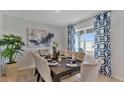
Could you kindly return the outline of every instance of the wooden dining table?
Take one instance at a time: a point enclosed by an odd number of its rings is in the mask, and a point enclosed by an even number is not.
[[[76,63],[79,65],[76,67],[69,67],[66,65],[68,62],[68,60],[64,59],[63,59],[59,62],[57,63],[60,63],[56,66],[50,66],[51,72],[52,77],[54,82],[60,82],[62,77],[66,76],[67,75],[71,75],[72,74],[80,71],[80,68],[81,62]]]

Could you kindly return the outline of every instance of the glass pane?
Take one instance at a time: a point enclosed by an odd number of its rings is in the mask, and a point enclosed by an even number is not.
[[[85,52],[87,52],[92,55],[94,54],[94,45],[95,35],[92,28],[90,29],[83,30],[79,32],[80,36],[79,34],[79,49],[81,49]]]
[[[80,41],[85,41],[85,36],[84,31],[81,31],[80,34]]]
[[[90,40],[89,42],[85,42],[86,50],[87,53],[93,55],[94,53],[94,42],[93,41],[91,42]]]
[[[79,40],[80,34],[80,32],[76,32],[75,37],[75,51],[78,52],[79,52],[80,44],[79,45],[80,39]]]
[[[91,33],[86,33],[85,36],[85,41],[94,41],[95,37],[94,33],[93,32]]]
[[[84,52],[85,50],[84,42],[80,42],[80,45],[79,52]]]
[[[80,48],[84,49],[84,42],[80,42]]]
[[[85,49],[84,45],[85,37],[84,38],[85,34],[84,36],[84,31],[80,31],[80,49],[78,49],[84,51]]]
[[[92,29],[88,30],[86,30],[85,39],[85,51],[90,54],[93,55],[94,53],[94,45],[95,35]]]

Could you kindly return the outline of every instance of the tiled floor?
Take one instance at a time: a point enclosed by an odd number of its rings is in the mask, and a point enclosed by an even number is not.
[[[19,70],[18,73],[14,76],[6,76],[8,77],[4,76],[0,77],[0,82],[36,82],[36,77],[34,75],[34,69],[33,68],[29,68],[31,69]],[[110,79],[106,77],[99,75],[97,79],[97,82],[121,82],[118,80],[114,79]],[[77,74],[69,78],[62,80],[62,82],[79,82],[80,80],[80,74]]]

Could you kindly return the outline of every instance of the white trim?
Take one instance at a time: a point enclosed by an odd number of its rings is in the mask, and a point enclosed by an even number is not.
[[[84,30],[85,32],[86,29],[90,29],[94,28],[94,26],[91,26],[83,28],[79,29],[76,29],[75,32],[81,31]]]

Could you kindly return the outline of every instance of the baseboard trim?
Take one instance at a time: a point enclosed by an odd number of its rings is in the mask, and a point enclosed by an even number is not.
[[[116,76],[113,76],[111,77],[120,81],[124,81],[124,79],[121,78]]]
[[[18,68],[18,70],[23,70],[33,68],[36,66],[27,66],[29,67]]]

